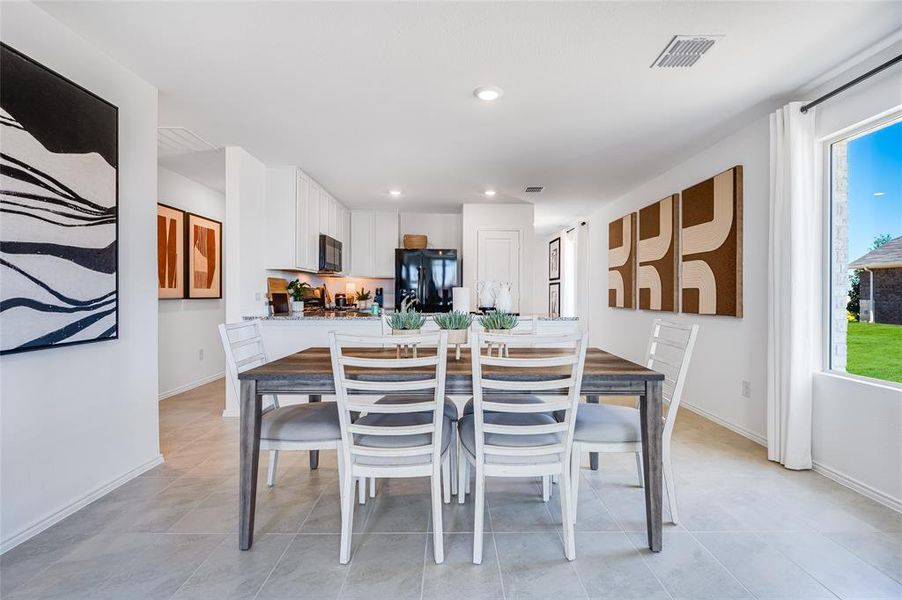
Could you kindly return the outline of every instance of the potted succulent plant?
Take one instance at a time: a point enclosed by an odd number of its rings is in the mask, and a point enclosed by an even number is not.
[[[455,356],[456,360],[460,360],[460,347],[468,342],[468,334],[473,318],[470,314],[460,311],[452,311],[452,312],[436,314],[433,318],[440,329],[448,331],[448,344],[455,345],[456,352]]]
[[[479,319],[479,321],[487,333],[502,334],[510,334],[512,329],[516,327],[519,321],[517,317],[509,313],[501,311],[492,311]],[[506,344],[497,344],[498,348],[498,356],[507,355],[508,349]],[[494,344],[488,343],[488,352],[490,356]]]
[[[392,330],[392,335],[414,335],[419,334],[421,328],[425,322],[426,317],[420,313],[413,310],[400,310],[393,313],[387,318],[387,322]]]
[[[371,296],[371,292],[361,288],[360,292],[356,292],[356,298],[357,306],[358,310],[365,310],[369,308],[372,303]]]
[[[291,298],[291,307],[292,313],[303,314],[304,306],[303,298],[305,289],[312,289],[312,286],[308,283],[296,279],[289,283],[287,290]]]

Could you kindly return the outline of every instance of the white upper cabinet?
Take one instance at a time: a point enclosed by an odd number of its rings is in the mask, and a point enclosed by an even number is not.
[[[398,241],[398,213],[387,213],[363,210],[365,211],[351,211],[350,217],[351,245],[351,254],[350,275],[359,277],[382,278],[394,278],[394,256]]]
[[[347,244],[349,235],[344,226],[347,209],[305,174],[295,167],[267,169],[266,221],[267,225],[267,268],[275,270],[298,270],[316,272],[319,266],[319,234],[324,233]]]

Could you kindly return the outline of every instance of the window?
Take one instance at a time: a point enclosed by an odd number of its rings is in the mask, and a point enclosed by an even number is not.
[[[830,338],[829,361],[832,370],[902,384],[902,119],[897,118],[830,143],[829,150],[831,205],[831,267]]]

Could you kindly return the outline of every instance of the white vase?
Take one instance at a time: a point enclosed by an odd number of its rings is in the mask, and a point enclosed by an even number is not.
[[[484,281],[477,284],[481,286],[479,289],[479,308],[490,308],[495,305],[494,286],[494,282],[484,282]]]
[[[511,291],[511,283],[502,283],[496,288],[494,302],[496,310],[504,312],[511,312],[513,301]]]
[[[291,301],[291,310],[292,314],[302,315],[304,310],[304,301]]]

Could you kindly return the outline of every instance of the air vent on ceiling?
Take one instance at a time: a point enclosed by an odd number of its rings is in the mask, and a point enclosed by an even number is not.
[[[162,156],[167,155],[215,150],[216,146],[208,142],[189,129],[181,127],[160,127],[158,130],[158,154]]]
[[[544,188],[544,186],[529,186],[525,188],[525,192],[528,193],[539,193],[543,192]]]
[[[676,35],[649,68],[693,67],[698,61],[723,35]]]

